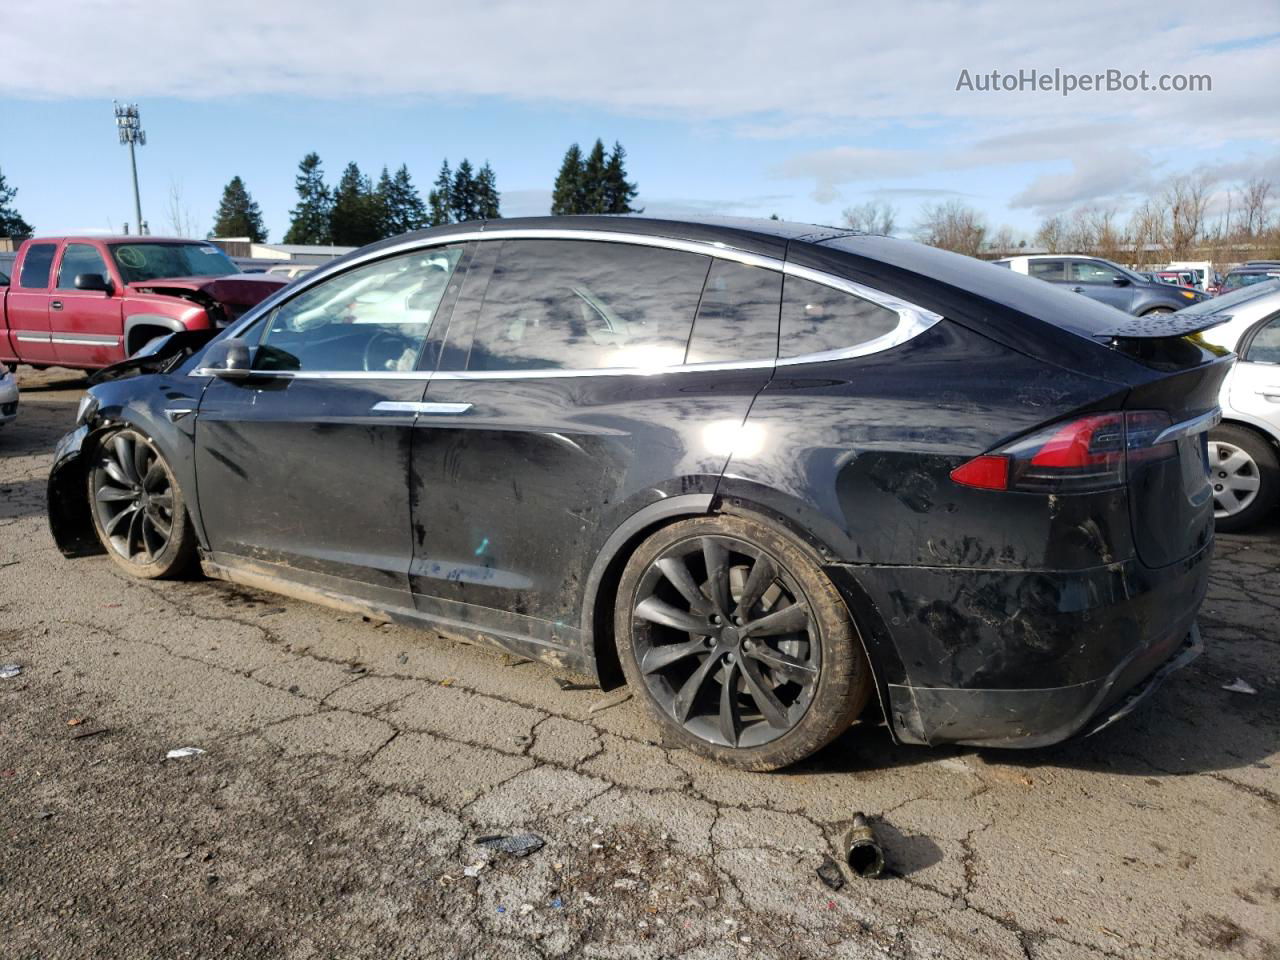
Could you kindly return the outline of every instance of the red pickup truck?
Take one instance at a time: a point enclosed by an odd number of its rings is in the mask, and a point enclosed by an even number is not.
[[[129,236],[33,238],[21,246],[6,285],[0,284],[0,361],[27,364],[37,368],[51,366],[96,369],[121,361],[154,338],[175,331],[221,328],[286,284],[281,278],[242,273],[218,247],[200,241]]]

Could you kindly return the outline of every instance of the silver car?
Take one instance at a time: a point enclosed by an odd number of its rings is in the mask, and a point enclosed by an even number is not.
[[[1215,515],[1219,530],[1234,531],[1251,527],[1269,515],[1280,499],[1280,291],[1280,278],[1245,287],[1220,297],[1187,307],[1180,314],[1211,314],[1228,318],[1225,322],[1198,335],[1206,341],[1235,352],[1239,358],[1221,387],[1222,424],[1209,434],[1209,457],[1215,500]]]
[[[19,399],[19,392],[14,374],[4,364],[0,362],[0,424],[6,423],[17,416]]]

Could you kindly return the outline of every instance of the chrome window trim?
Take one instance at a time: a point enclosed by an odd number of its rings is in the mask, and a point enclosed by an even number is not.
[[[581,369],[549,368],[528,370],[372,372],[360,371],[255,371],[255,376],[284,376],[306,379],[400,379],[483,380],[540,379],[597,376],[647,376],[670,373],[733,371],[817,363],[858,357],[890,349],[919,335],[941,320],[943,316],[866,285],[794,263],[738,249],[718,241],[698,241],[617,231],[550,228],[525,228],[466,231],[429,239],[421,238],[386,247],[343,262],[339,267],[320,267],[291,284],[289,299],[276,301],[263,311],[250,310],[228,329],[232,338],[270,311],[333,276],[368,263],[416,251],[477,241],[539,239],[621,243],[666,249],[696,254],[771,270],[824,285],[897,312],[900,324],[886,335],[846,348],[791,357],[732,362],[693,363],[650,368],[601,368]],[[209,375],[203,367],[192,372],[192,376]]]

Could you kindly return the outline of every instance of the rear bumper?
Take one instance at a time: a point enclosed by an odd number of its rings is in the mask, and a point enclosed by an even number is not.
[[[918,567],[828,567],[853,609],[871,660],[889,723],[898,741],[930,745],[954,743],[988,747],[1040,747],[1104,728],[1133,710],[1168,674],[1194,659],[1202,647],[1195,620],[1206,589],[1211,544],[1189,558],[1162,570],[1147,568],[1135,560],[1079,571],[1016,571]]]
[[[1035,748],[1049,745],[1078,736],[1092,735],[1126,716],[1157,689],[1168,675],[1193,661],[1204,650],[1198,627],[1193,623],[1167,658],[1147,676],[1133,669],[1137,660],[1145,670],[1147,657],[1136,654],[1104,679],[1069,686],[1018,690],[925,688],[890,685],[890,696],[895,712],[906,721],[896,732],[901,741],[923,743],[954,743],[983,747]],[[1139,674],[1136,687],[1128,685],[1135,672]]]

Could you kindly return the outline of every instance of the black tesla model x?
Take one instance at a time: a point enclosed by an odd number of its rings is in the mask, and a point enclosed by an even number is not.
[[[1232,359],[1192,336],[1215,317],[1138,319],[1008,270],[901,240],[791,223],[580,217],[467,222],[367,246],[292,284],[222,331],[175,334],[99,377],[58,449],[50,480],[51,528],[66,555],[105,550],[130,575],[156,579],[200,566],[207,575],[496,642],[522,654],[632,687],[675,743],[748,769],[774,769],[805,757],[847,729],[875,694],[893,737],[903,743],[1037,746],[1112,722],[1201,647],[1194,620],[1205,591],[1214,524],[1204,437],[1218,416],[1217,391]]]

